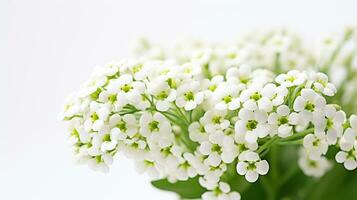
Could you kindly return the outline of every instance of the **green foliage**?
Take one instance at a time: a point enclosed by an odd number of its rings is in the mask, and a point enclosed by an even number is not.
[[[194,178],[193,178],[186,181],[179,181],[175,183],[170,183],[167,179],[163,179],[154,181],[151,182],[153,186],[161,190],[164,190],[174,192],[178,194],[182,199],[195,199],[200,198],[202,194],[207,190],[203,188],[203,187],[199,185],[198,181],[198,177]]]

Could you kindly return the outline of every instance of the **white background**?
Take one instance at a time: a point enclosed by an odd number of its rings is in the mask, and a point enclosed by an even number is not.
[[[136,1],[101,0],[96,1],[82,0],[0,0],[0,200],[46,200],[83,199],[87,200],[102,199],[110,200],[129,199],[176,199],[175,195],[158,191],[150,186],[149,179],[136,173],[131,162],[123,158],[117,158],[109,174],[103,174],[91,171],[87,167],[74,165],[69,148],[65,143],[64,128],[56,119],[65,96],[75,89],[88,77],[91,70],[95,65],[102,65],[109,61],[116,60],[127,56],[136,38],[140,36],[148,36],[157,41],[169,43],[174,40],[179,40],[188,36],[219,40],[232,39],[238,32],[253,28],[286,25],[302,33],[310,34],[338,30],[345,25],[357,23],[356,1],[338,0],[334,1],[322,0],[274,1],[270,0],[262,1],[253,0],[241,1],[210,1],[184,0],[176,1],[164,0],[160,1],[150,0]]]

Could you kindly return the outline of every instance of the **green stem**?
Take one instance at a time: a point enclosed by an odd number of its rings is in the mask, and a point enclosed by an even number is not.
[[[281,139],[281,142],[291,141],[292,140],[299,139],[310,133],[312,133],[314,130],[314,128],[310,128],[308,129],[307,129],[301,132],[293,134],[293,135],[283,139]]]
[[[303,142],[303,137],[302,139],[291,141],[282,141],[277,144],[281,145],[301,145]]]
[[[277,142],[279,141],[279,137],[277,136],[275,136],[269,140],[260,147],[259,148],[257,151],[258,154],[262,153],[265,149],[267,149],[273,145]]]

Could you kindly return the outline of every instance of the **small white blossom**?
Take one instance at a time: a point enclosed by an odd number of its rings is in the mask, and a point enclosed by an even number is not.
[[[238,135],[242,134],[244,135],[247,142],[252,143],[256,142],[258,138],[262,138],[267,136],[270,130],[270,128],[267,122],[268,118],[268,114],[266,112],[258,110],[256,111],[252,111],[245,109],[241,109],[239,113],[239,120],[236,122],[235,127],[235,131]]]
[[[267,161],[265,160],[261,160],[258,154],[254,152],[248,151],[246,151],[239,155],[239,161],[237,165],[237,170],[238,174],[243,175],[244,175],[247,181],[250,182],[256,182],[260,174],[261,175],[265,175],[267,174],[269,169],[269,165]]]
[[[326,137],[325,134],[309,134],[305,136],[303,140],[303,145],[307,152],[310,158],[314,160],[319,158],[321,155],[325,155],[327,153],[328,147],[329,145]]]
[[[276,112],[271,113],[268,118],[268,122],[271,126],[272,124],[271,132],[272,134],[277,133],[278,135],[279,136],[283,138],[290,136],[293,134],[293,127],[294,123],[290,121],[290,111],[289,107],[285,105],[282,105],[277,108]]]
[[[303,84],[306,80],[306,74],[304,73],[302,73],[296,70],[292,70],[285,74],[281,74],[276,77],[275,81],[280,84],[288,88],[294,86],[299,86]]]
[[[176,104],[178,107],[183,108],[188,111],[193,109],[203,102],[204,98],[204,93],[201,89],[200,84],[198,81],[195,81],[191,82],[185,83],[178,87],[177,91],[177,95]]]
[[[304,149],[300,149],[300,156],[298,162],[299,166],[306,175],[318,178],[322,177],[331,167],[331,166],[327,159],[324,157],[322,156],[314,158],[316,159],[311,159]]]

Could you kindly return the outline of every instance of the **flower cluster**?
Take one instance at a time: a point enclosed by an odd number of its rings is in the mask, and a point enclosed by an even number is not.
[[[346,169],[351,170],[357,168],[357,118],[354,114],[347,120],[346,115],[337,105],[328,103],[327,97],[332,97],[338,91],[326,75],[318,72],[293,70],[286,73],[276,74],[266,69],[255,69],[247,64],[230,67],[222,74],[207,73],[206,65],[199,62],[188,62],[181,64],[169,61],[147,60],[142,62],[126,61],[110,64],[95,70],[90,80],[85,83],[81,89],[69,98],[60,117],[68,124],[69,141],[73,148],[78,163],[85,163],[95,170],[107,172],[116,154],[120,152],[134,160],[140,172],[146,172],[155,178],[166,178],[171,182],[187,180],[198,176],[200,185],[208,190],[202,195],[202,199],[227,199],[236,200],[240,199],[240,194],[232,190],[229,184],[223,178],[229,166],[234,166],[236,174],[243,176],[249,182],[254,182],[269,172],[269,161],[265,159],[266,153],[275,145],[301,145],[298,164],[306,175],[320,177],[330,168],[331,164],[326,157],[329,147],[334,146],[340,149],[336,156],[336,162],[344,164]]]
[[[347,28],[344,32],[327,36],[310,46],[299,35],[285,29],[280,29],[243,35],[236,42],[212,44],[198,41],[179,44],[174,49],[166,49],[157,45],[153,46],[145,41],[142,46],[136,49],[137,57],[133,60],[123,60],[95,69],[89,80],[76,92],[68,98],[59,117],[67,123],[69,143],[72,147],[77,162],[89,165],[92,169],[107,172],[116,154],[121,154],[133,159],[139,172],[147,173],[156,179],[164,178],[171,182],[182,181],[197,177],[199,184],[208,191],[201,195],[204,200],[224,199],[231,200],[238,200],[242,197],[227,177],[232,175],[241,176],[248,182],[255,182],[268,173],[270,168],[270,152],[274,147],[287,145],[296,147],[298,158],[297,163],[304,174],[317,178],[322,176],[332,167],[331,156],[348,170],[357,169],[357,115],[351,114],[357,111],[356,97],[357,71],[357,28]]]

